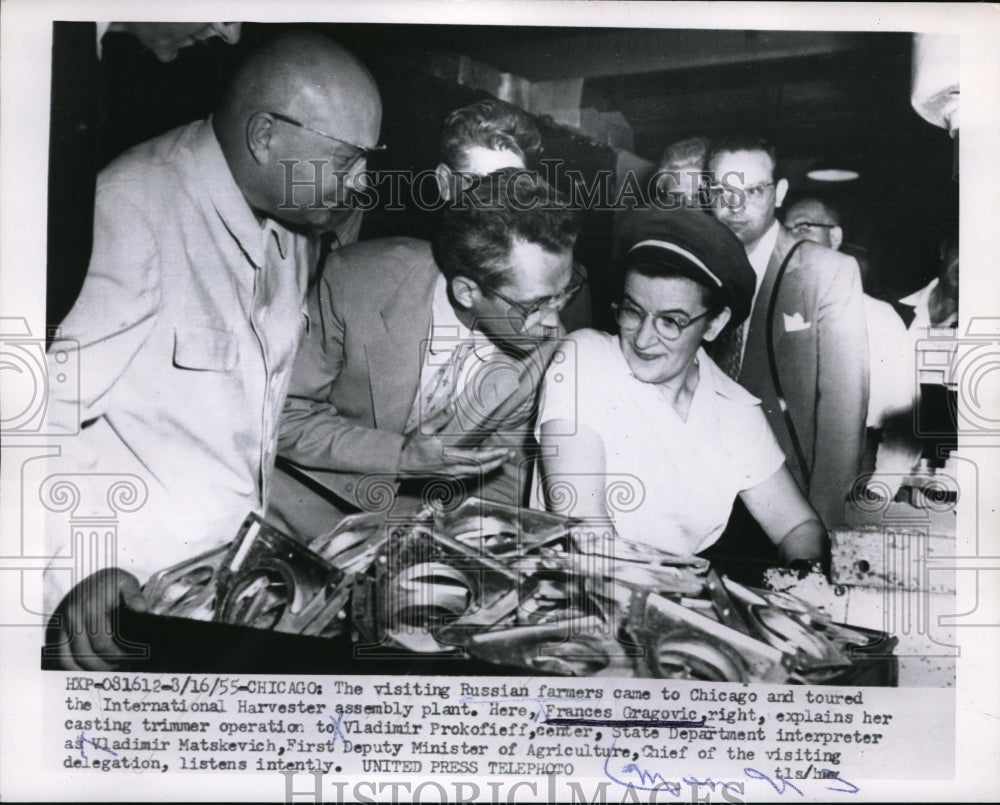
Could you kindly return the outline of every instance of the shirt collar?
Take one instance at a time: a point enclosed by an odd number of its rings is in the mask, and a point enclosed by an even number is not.
[[[931,293],[938,286],[939,280],[936,276],[929,284],[917,291],[904,298],[900,299],[900,303],[914,307],[922,307],[926,308],[928,306]]]
[[[457,344],[465,340],[483,340],[485,336],[467,327],[460,321],[455,312],[448,295],[446,277],[440,273],[435,284],[432,300],[432,311],[430,337],[428,347],[430,354],[436,354],[453,351]]]
[[[756,274],[756,287],[760,287],[763,277],[766,272],[771,255],[774,250],[777,241],[779,225],[776,219],[767,231],[747,254],[748,259]]]
[[[255,267],[260,269],[266,265],[266,243],[273,234],[283,259],[289,252],[291,233],[278,222],[266,217],[260,221],[250,207],[232,174],[214,132],[211,117],[201,122],[201,129],[195,135],[192,147],[200,169],[202,180],[212,204],[223,224]]]
[[[264,218],[261,228],[263,246],[266,251],[268,239],[273,236],[282,259],[286,259],[289,253],[290,245],[291,233],[271,218]]]
[[[697,355],[700,373],[699,378],[699,384],[696,394],[703,389],[706,394],[714,393],[740,405],[758,405],[761,401],[749,392],[741,385],[726,375],[708,355],[704,348],[699,348]]]
[[[932,294],[939,284],[939,278],[935,277],[928,285],[914,293],[900,300],[900,303],[914,308],[914,318],[908,329],[927,327],[948,328],[956,325],[958,321],[958,314],[956,310],[938,324],[931,324],[930,300]]]

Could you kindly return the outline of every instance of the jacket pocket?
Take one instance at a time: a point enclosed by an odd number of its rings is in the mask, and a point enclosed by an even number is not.
[[[238,355],[238,343],[231,333],[213,328],[193,327],[175,328],[173,359],[174,365],[179,368],[203,371],[229,372],[235,367]]]

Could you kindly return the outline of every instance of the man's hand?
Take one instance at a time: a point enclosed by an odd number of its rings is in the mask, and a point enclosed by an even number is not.
[[[48,628],[47,647],[57,652],[59,666],[66,670],[115,670],[130,656],[117,641],[117,614],[120,607],[125,606],[137,612],[147,612],[149,608],[136,577],[117,568],[109,568],[94,573],[72,588],[60,604]]]
[[[461,477],[484,475],[496,469],[512,457],[512,450],[501,446],[487,447],[458,447],[446,446],[437,434],[447,425],[454,415],[454,409],[450,406],[422,423],[421,427],[407,436],[401,451],[399,469],[400,475],[415,477],[438,475]]]

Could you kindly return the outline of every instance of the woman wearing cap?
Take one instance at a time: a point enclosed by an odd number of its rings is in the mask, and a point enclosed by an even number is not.
[[[741,243],[723,225],[699,211],[650,211],[633,215],[624,265],[624,293],[615,308],[620,331],[618,337],[588,329],[574,333],[562,361],[554,361],[547,372],[537,426],[542,448],[542,485],[548,509],[585,517],[612,517],[618,535],[679,554],[702,552],[722,535],[737,494],[777,547],[782,561],[821,559],[826,539],[825,529],[784,465],[784,456],[766,420],[759,401],[721,371],[701,345],[716,338],[727,324],[739,325],[749,314],[756,280]]]

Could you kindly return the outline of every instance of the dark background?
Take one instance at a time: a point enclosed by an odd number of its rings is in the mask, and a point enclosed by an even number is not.
[[[894,299],[922,286],[936,273],[938,233],[958,218],[958,183],[952,179],[952,143],[947,133],[926,123],[910,108],[911,34],[873,33],[652,30],[365,24],[282,25],[245,23],[241,42],[232,47],[217,40],[183,50],[177,60],[163,65],[128,34],[106,34],[98,81],[83,87],[66,34],[82,32],[87,23],[56,23],[53,81],[53,166],[70,160],[78,171],[95,170],[130,146],[211,112],[235,66],[246,53],[283,29],[307,27],[328,34],[353,50],[368,65],[380,86],[384,107],[382,138],[390,150],[371,159],[369,169],[427,170],[437,163],[441,124],[448,111],[489,95],[442,75],[441,66],[459,54],[534,82],[576,78],[584,80],[580,106],[621,113],[633,129],[635,154],[656,163],[667,145],[685,137],[759,133],[774,142],[779,152],[779,171],[791,181],[790,201],[806,193],[828,198],[844,210],[846,243],[869,257],[875,294]],[[92,186],[63,180],[61,172],[50,177],[68,212],[55,214],[50,222],[49,325],[62,320],[78,293],[87,259],[69,233],[92,205]],[[600,307],[614,290],[612,215],[589,212],[576,256],[590,268],[598,323],[606,323]],[[615,167],[616,151],[542,117],[540,122],[546,156],[589,175]],[[393,234],[424,236],[432,229],[429,214],[413,209],[366,212],[362,238]],[[859,170],[862,178],[848,183],[816,183],[804,177],[809,168],[833,162]],[[84,130],[88,139],[89,159],[75,158]],[[70,132],[56,138],[58,125]]]

